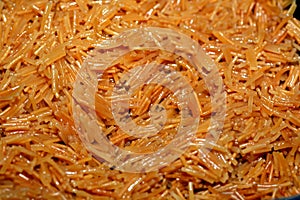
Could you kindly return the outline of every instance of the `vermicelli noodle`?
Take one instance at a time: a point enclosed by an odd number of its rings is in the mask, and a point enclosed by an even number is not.
[[[296,7],[296,3],[288,0],[261,1],[213,0],[159,0],[124,0],[104,1],[82,0],[37,0],[25,1],[1,0],[0,6],[0,199],[21,199],[25,198],[40,199],[177,199],[266,199],[300,195],[300,21],[292,17]],[[135,50],[121,57],[99,79],[95,105],[98,118],[98,124],[112,144],[129,151],[143,153],[156,151],[170,143],[176,133],[180,118],[178,100],[172,91],[159,84],[142,85],[131,97],[130,102],[131,117],[136,124],[144,126],[150,123],[149,111],[154,103],[166,108],[166,123],[157,135],[145,138],[138,138],[129,135],[116,125],[109,102],[114,88],[127,71],[141,65],[150,67],[151,62],[159,63],[176,70],[187,80],[197,95],[200,114],[200,121],[195,138],[186,152],[168,166],[149,173],[127,173],[116,170],[114,166],[109,166],[92,156],[81,142],[74,124],[72,105],[73,84],[85,59],[98,44],[126,30],[140,27],[163,27],[186,34],[199,43],[216,64],[226,89],[226,116],[223,130],[216,144],[205,140],[210,124],[210,117],[214,115],[209,92],[202,77],[186,59],[168,52],[157,50]],[[89,140],[99,142],[96,133]],[[212,149],[208,154],[203,154],[203,148]]]

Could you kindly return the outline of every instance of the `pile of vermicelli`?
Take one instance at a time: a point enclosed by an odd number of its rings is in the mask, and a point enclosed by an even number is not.
[[[284,197],[300,194],[300,22],[292,17],[296,5],[288,0],[257,1],[251,0],[240,1],[234,0],[115,0],[111,1],[75,0],[30,0],[1,0],[0,6],[0,199],[51,199],[55,198],[64,199],[78,198],[99,199],[115,198],[134,199],[251,199]],[[132,174],[120,172],[97,161],[85,150],[74,127],[72,116],[72,86],[78,71],[87,55],[98,43],[128,29],[142,26],[166,27],[186,34],[200,43],[217,65],[226,87],[227,99],[226,119],[223,132],[217,143],[212,146],[203,140],[209,126],[209,120],[211,113],[209,94],[202,79],[185,60],[165,52],[155,51],[136,51],[127,55],[108,71],[99,83],[99,94],[108,99],[110,92],[124,70],[149,61],[155,60],[173,67],[191,80],[191,84],[198,94],[201,111],[201,121],[196,138],[186,153],[170,165],[158,171],[142,174]],[[170,109],[169,115],[174,116],[157,136],[147,139],[137,139],[129,137],[115,125],[107,108],[100,102],[96,102],[97,112],[103,119],[101,123],[112,143],[126,149],[142,152],[153,151],[161,147],[171,139],[179,120],[179,114],[173,94],[159,85],[145,85],[132,96],[132,116],[138,124],[147,124],[149,106],[156,101]],[[199,145],[214,148],[209,154],[204,156],[199,149]]]

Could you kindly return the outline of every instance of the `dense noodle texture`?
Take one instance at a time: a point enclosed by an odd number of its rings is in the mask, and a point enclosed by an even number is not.
[[[73,1],[65,0],[0,0],[0,199],[176,199],[250,199],[287,197],[300,194],[300,56],[300,22],[292,17],[296,6],[292,1],[281,0],[243,0],[117,0],[109,1],[77,0]],[[225,86],[227,106],[224,128],[216,144],[206,142],[204,138],[210,124],[211,108],[209,94],[201,77],[189,63],[180,57],[166,52],[151,50],[142,50],[131,52],[121,58],[105,72],[99,83],[96,98],[96,105],[99,123],[112,143],[121,148],[141,153],[155,151],[171,141],[180,120],[180,112],[174,96],[168,89],[156,84],[144,85],[132,95],[130,107],[133,120],[140,126],[147,124],[149,118],[148,111],[153,103],[160,103],[166,108],[168,119],[163,129],[155,135],[148,138],[135,138],[127,135],[116,125],[110,112],[109,100],[112,89],[125,71],[141,64],[147,65],[152,60],[169,66],[180,72],[190,83],[198,97],[201,117],[196,137],[182,156],[168,166],[153,172],[137,174],[121,172],[90,155],[82,143],[75,128],[72,116],[72,85],[84,60],[97,44],[125,30],[146,26],[169,28],[187,35],[199,43],[215,62]],[[199,147],[213,148],[208,154],[204,154]]]

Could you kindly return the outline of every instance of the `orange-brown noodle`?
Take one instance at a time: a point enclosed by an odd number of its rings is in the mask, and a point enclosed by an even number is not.
[[[300,22],[292,16],[297,4],[289,0],[247,0],[243,1],[233,0],[117,0],[111,1],[77,0],[73,1],[67,0],[1,0],[0,6],[0,199],[176,199],[266,199],[292,196],[300,193]],[[153,61],[175,69],[186,78],[197,94],[200,120],[196,136],[185,153],[168,166],[156,171],[138,174],[121,172],[91,156],[81,142],[72,117],[72,87],[84,60],[95,46],[105,40],[126,30],[140,27],[164,27],[186,34],[199,43],[216,64],[226,89],[226,118],[222,133],[216,144],[208,142],[204,139],[210,126],[211,108],[210,95],[202,77],[191,64],[181,57],[160,50],[141,50],[133,51],[118,59],[104,74],[98,81],[98,90],[95,97],[95,104],[99,125],[112,143],[120,148],[138,153],[153,152],[167,145],[172,139],[180,122],[180,111],[177,100],[172,92],[163,86],[156,84],[143,85],[133,94],[130,103],[131,118],[139,125],[148,125],[150,117],[148,112],[152,104],[159,104],[165,107],[167,115],[166,123],[161,131],[152,137],[138,138],[129,135],[117,126],[111,113],[110,100],[113,89],[124,73],[131,69],[140,65],[147,65]],[[208,155],[203,153],[203,148],[212,149]],[[96,132],[90,140],[97,140]]]

